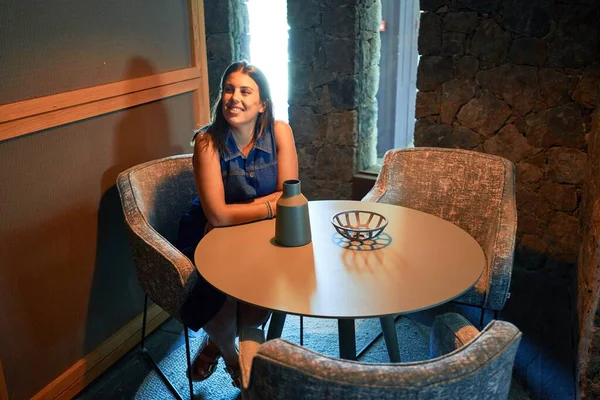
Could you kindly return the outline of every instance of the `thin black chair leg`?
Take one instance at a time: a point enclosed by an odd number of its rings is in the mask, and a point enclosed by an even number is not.
[[[300,316],[300,346],[303,346],[303,316]]]
[[[498,320],[499,316],[499,312],[498,310],[494,310],[494,319],[497,320]]]
[[[153,368],[159,376],[163,382],[174,395],[178,400],[183,400],[182,396],[178,392],[160,368],[158,364],[153,358],[145,346],[145,337],[147,318],[147,309],[148,297],[149,296],[145,295],[144,304],[144,308],[142,326],[141,332],[142,336],[140,345],[143,356],[150,362]],[[185,343],[188,345],[187,351],[188,357],[189,357],[189,343]],[[186,340],[187,338],[187,327],[186,329]],[[188,359],[188,368],[189,366],[189,358]],[[191,392],[193,394],[193,387]]]
[[[192,369],[189,338],[189,334],[187,326],[184,325],[185,338],[186,352],[187,363],[188,379],[190,394],[190,399],[193,399],[194,397],[193,385],[191,373]]]

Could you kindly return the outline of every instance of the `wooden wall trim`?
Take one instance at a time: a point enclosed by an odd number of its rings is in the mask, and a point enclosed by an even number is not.
[[[52,399],[71,399],[125,354],[141,341],[142,313],[136,318],[126,325],[82,359],[77,362],[70,368],[32,397],[33,400]],[[156,305],[152,304],[148,309],[148,317],[146,329],[148,335],[170,316]]]
[[[0,106],[0,123],[25,118],[34,115],[76,106],[83,104],[123,95],[134,92],[201,77],[199,69],[194,67],[182,69],[154,75],[111,83],[57,94],[3,105]]]
[[[201,78],[197,78],[161,86],[113,97],[105,98],[101,100],[79,104],[74,106],[10,121],[0,124],[0,141],[20,136],[41,130],[50,128],[134,106],[188,92],[196,90],[203,84]]]
[[[204,13],[203,0],[188,0],[188,8],[190,17],[191,55],[193,66],[201,72],[204,78],[203,82],[193,94],[194,108],[194,122],[197,128],[208,123],[210,118],[210,104],[208,82],[208,72],[205,33],[205,18]]]

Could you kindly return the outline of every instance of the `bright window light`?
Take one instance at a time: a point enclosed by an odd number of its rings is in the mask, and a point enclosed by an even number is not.
[[[258,67],[266,76],[269,82],[274,105],[275,118],[281,120],[288,121],[288,34],[289,26],[287,22],[287,0],[247,0],[249,16],[250,52],[250,62]]]

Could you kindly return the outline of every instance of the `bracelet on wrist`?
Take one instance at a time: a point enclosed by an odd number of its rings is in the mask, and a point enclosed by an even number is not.
[[[272,219],[273,217],[273,213],[272,208],[269,202],[267,201],[265,201],[265,204],[267,208],[267,219]]]

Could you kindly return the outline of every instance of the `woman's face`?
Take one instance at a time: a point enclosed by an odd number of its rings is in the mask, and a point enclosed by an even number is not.
[[[222,110],[224,117],[232,128],[239,128],[255,124],[259,113],[264,112],[265,106],[261,100],[258,86],[254,80],[248,75],[239,71],[230,74],[225,80],[222,96]]]

